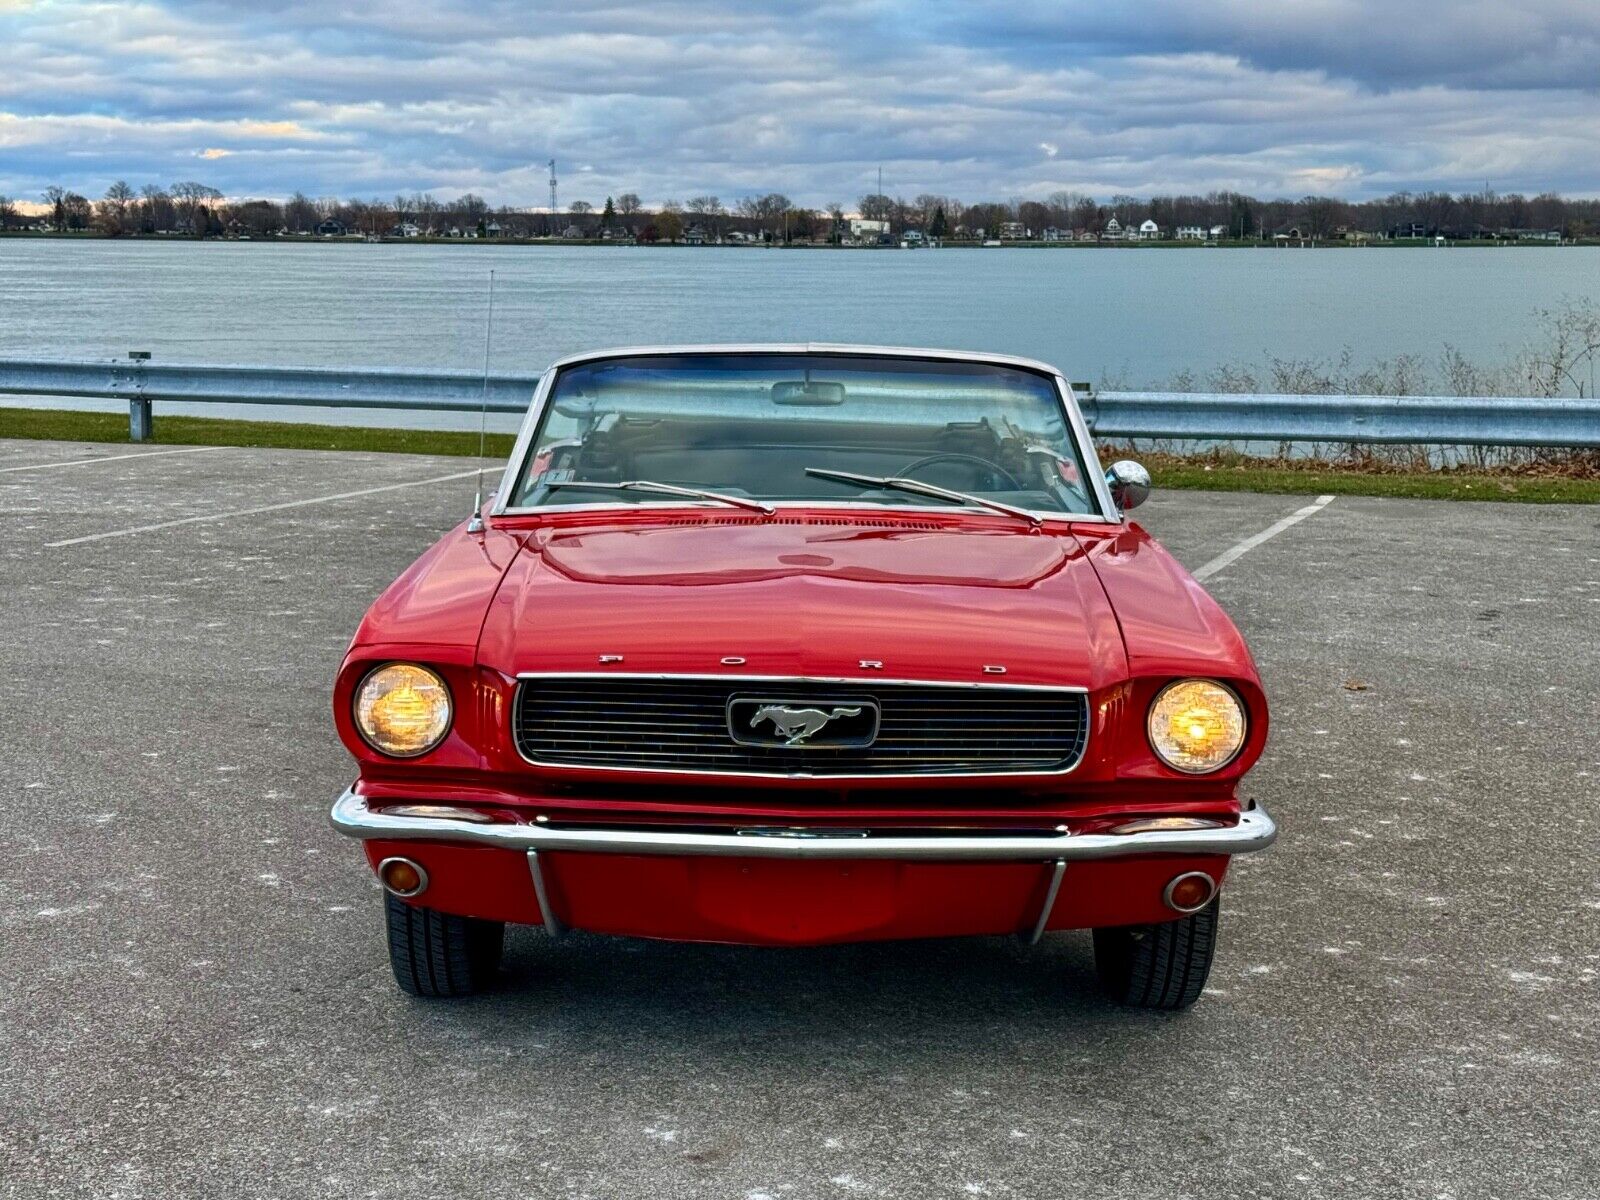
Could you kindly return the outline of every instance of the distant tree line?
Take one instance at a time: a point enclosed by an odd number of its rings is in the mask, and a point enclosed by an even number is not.
[[[726,205],[714,194],[646,209],[636,192],[607,197],[601,209],[579,199],[557,214],[539,208],[493,207],[473,192],[443,201],[426,192],[365,200],[310,197],[298,191],[286,201],[260,200],[228,201],[217,188],[193,180],[135,188],[118,180],[97,201],[57,185],[43,191],[44,216],[23,216],[15,202],[0,195],[0,230],[43,224],[56,232],[96,232],[104,235],[271,236],[338,232],[365,236],[618,238],[677,242],[696,230],[709,241],[731,236],[768,241],[843,241],[851,234],[844,203],[809,209],[774,191]],[[1071,235],[1100,235],[1114,218],[1122,229],[1152,220],[1169,238],[1177,228],[1198,228],[1231,240],[1265,239],[1290,233],[1301,240],[1329,239],[1355,231],[1371,236],[1473,238],[1525,231],[1575,238],[1600,236],[1600,200],[1486,191],[1473,193],[1405,192],[1358,203],[1322,196],[1264,200],[1234,192],[1148,197],[1114,195],[1104,202],[1079,192],[1059,191],[1046,198],[966,203],[956,197],[925,192],[912,199],[873,193],[858,197],[853,212],[866,220],[883,222],[884,236],[897,237],[912,229],[937,238],[1015,235],[1038,237],[1048,229]]]
[[[1024,199],[966,204],[953,197],[922,193],[912,200],[873,193],[858,199],[860,216],[888,221],[894,234],[913,227],[934,236],[983,230],[991,234],[1009,224],[1018,224],[1035,236],[1045,229],[1099,234],[1114,217],[1123,229],[1150,220],[1169,236],[1178,228],[1221,229],[1223,238],[1239,240],[1270,236],[1293,228],[1307,239],[1329,238],[1342,231],[1357,231],[1376,236],[1434,236],[1469,237],[1504,231],[1555,231],[1572,238],[1600,236],[1600,200],[1569,199],[1548,192],[1530,198],[1521,194],[1419,192],[1397,192],[1381,199],[1353,202],[1325,196],[1263,200],[1240,193],[1217,191],[1202,195],[1137,197],[1119,193],[1103,203],[1081,192],[1059,191],[1042,200]]]

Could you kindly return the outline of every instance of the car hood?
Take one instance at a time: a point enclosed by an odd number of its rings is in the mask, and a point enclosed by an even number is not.
[[[704,674],[908,678],[1100,687],[1127,677],[1126,662],[1115,616],[1078,540],[1068,532],[1039,532],[979,517],[962,524],[864,519],[785,517],[774,520],[732,517],[670,520],[640,525],[539,529],[527,538],[490,605],[479,646],[479,662],[505,673],[591,671]]]

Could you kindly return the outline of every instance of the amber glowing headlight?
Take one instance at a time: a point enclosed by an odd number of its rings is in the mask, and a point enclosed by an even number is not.
[[[1190,679],[1171,683],[1159,693],[1150,707],[1147,724],[1150,744],[1163,762],[1177,770],[1189,773],[1207,773],[1217,770],[1231,762],[1243,745],[1246,737],[1246,719],[1242,704],[1232,690],[1214,680]]]
[[[448,731],[452,714],[451,700],[445,682],[432,671],[414,664],[392,663],[372,671],[361,684],[354,701],[355,724],[366,741],[381,753],[396,757],[416,757],[436,747]]]

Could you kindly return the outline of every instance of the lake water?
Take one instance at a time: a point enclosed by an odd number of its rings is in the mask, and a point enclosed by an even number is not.
[[[0,239],[0,357],[98,358],[144,349],[173,362],[481,369],[487,272],[497,272],[493,370],[534,373],[562,354],[621,344],[734,341],[839,341],[966,348],[1020,354],[1056,363],[1070,378],[1127,387],[1161,387],[1180,373],[1279,357],[1336,359],[1347,350],[1357,365],[1408,353],[1434,358],[1451,343],[1485,366],[1502,362],[1539,335],[1535,311],[1569,298],[1600,303],[1600,248],[1235,249],[850,251],[683,248],[137,242]],[[384,413],[271,410],[274,417],[396,424]],[[468,418],[406,416],[404,423],[470,427]]]

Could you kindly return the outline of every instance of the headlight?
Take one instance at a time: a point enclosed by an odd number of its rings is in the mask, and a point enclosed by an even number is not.
[[[394,663],[373,670],[360,685],[354,704],[355,722],[365,740],[381,753],[397,757],[414,757],[430,751],[443,739],[450,725],[452,708],[448,690],[442,679],[432,671],[414,664]]]
[[[1158,694],[1150,708],[1147,723],[1149,740],[1157,755],[1170,767],[1188,773],[1208,773],[1227,765],[1241,749],[1246,735],[1246,720],[1242,704],[1232,690],[1216,682],[1190,678],[1170,684]]]

